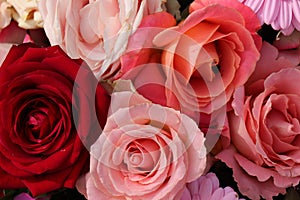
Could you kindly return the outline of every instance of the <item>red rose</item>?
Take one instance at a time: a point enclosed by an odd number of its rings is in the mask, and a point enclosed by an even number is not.
[[[103,127],[106,120],[106,115],[109,99],[105,91],[99,84],[87,67],[80,66],[82,61],[72,60],[57,46],[46,48],[38,48],[27,44],[13,47],[7,56],[0,70],[0,177],[0,188],[16,188],[27,187],[34,196],[64,187],[73,188],[78,177],[88,167],[89,153],[84,146],[81,139],[90,140],[89,135],[99,123]]]

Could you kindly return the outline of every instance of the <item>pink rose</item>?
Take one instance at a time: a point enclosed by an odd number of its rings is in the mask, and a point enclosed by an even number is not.
[[[154,104],[134,92],[124,91],[122,92],[116,92],[112,94],[112,101],[110,109],[111,114],[101,135],[91,148],[91,157],[90,172],[82,179],[77,184],[80,191],[84,192],[88,199],[179,199],[184,189],[186,183],[191,182],[198,178],[204,171],[206,164],[206,152],[204,146],[204,136],[192,119],[173,109]]]
[[[232,95],[234,89],[244,84],[254,70],[257,61],[259,57],[260,40],[255,32],[259,27],[259,22],[257,18],[251,10],[239,2],[231,1],[195,1],[191,6],[191,13],[185,20],[177,26],[164,30],[155,37],[154,42],[157,46],[163,48],[162,63],[165,67],[166,81],[166,86],[171,89],[185,110],[198,113],[199,112],[210,114],[214,111],[220,109],[228,102]],[[167,93],[168,106],[175,107],[172,103],[173,94]]]
[[[258,63],[255,71],[245,86],[237,89],[234,94],[234,98],[232,103],[233,111],[228,114],[231,133],[232,144],[233,145],[216,156],[233,169],[233,175],[238,184],[239,190],[250,198],[259,200],[260,196],[266,199],[272,199],[272,197],[280,193],[284,194],[287,187],[294,186],[298,184],[300,180],[300,162],[299,158],[300,152],[300,91],[297,83],[300,78],[300,71],[296,66],[294,61],[280,55],[276,48],[265,42],[261,51],[262,57]]]
[[[120,0],[122,1],[112,0],[85,0],[81,1],[73,0],[70,1],[60,0],[53,1],[41,0],[40,5],[40,11],[44,19],[44,27],[47,35],[52,45],[60,45],[69,56],[73,58],[81,58],[87,62],[94,72],[96,76],[103,79],[107,79],[112,77],[119,71],[119,58],[126,49],[129,36],[133,33],[139,25],[143,17],[153,13],[162,11],[162,0],[147,1],[145,0],[140,1],[136,0],[132,1]]]

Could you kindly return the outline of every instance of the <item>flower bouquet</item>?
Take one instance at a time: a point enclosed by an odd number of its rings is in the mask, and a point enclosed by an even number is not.
[[[300,199],[300,89],[297,83],[300,79],[300,2],[296,0],[187,0],[30,0],[26,1],[0,0],[0,198],[17,200],[90,199],[133,199],[191,200],[276,199]]]

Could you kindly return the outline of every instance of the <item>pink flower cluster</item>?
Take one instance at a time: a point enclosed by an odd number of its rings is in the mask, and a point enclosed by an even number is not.
[[[102,199],[127,199],[230,200],[239,199],[239,194],[254,200],[265,199],[270,200],[275,196],[287,194],[287,189],[297,186],[300,182],[300,90],[297,83],[300,79],[300,3],[296,0],[195,0],[185,9],[180,8],[181,1],[169,0],[81,0],[40,0],[37,7],[33,7],[37,2],[19,5],[16,1],[0,0],[0,87],[3,93],[0,97],[0,174],[0,187],[5,187],[7,180],[14,180],[5,189],[27,188],[34,197],[64,187],[75,188],[89,200]],[[222,161],[230,168],[238,191],[229,186],[222,188],[212,166]],[[22,22],[39,18],[42,29],[34,30],[19,27],[11,13],[27,13]],[[267,40],[261,33],[265,30],[263,24],[271,26],[274,38]],[[33,199],[28,193],[22,193],[14,199]],[[63,158],[69,158],[67,166],[55,165],[63,162]],[[38,182],[49,183],[46,187]]]

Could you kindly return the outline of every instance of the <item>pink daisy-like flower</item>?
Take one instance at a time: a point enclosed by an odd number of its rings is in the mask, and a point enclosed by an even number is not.
[[[238,0],[248,6],[256,13],[262,23],[269,24],[276,30],[281,30],[284,35],[288,35],[292,33],[294,29],[300,30],[300,0]]]
[[[238,195],[231,187],[227,187],[223,188],[219,187],[219,181],[217,177],[214,173],[209,173],[204,176],[202,176],[196,180],[192,182],[187,184],[185,189],[181,198],[181,200],[245,200],[243,199],[239,199]]]

